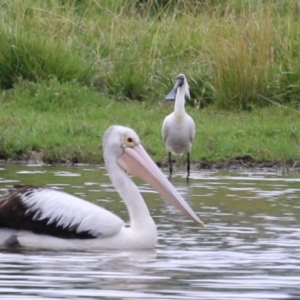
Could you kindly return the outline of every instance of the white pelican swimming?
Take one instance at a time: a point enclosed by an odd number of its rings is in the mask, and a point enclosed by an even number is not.
[[[60,250],[73,249],[80,250],[123,249],[151,249],[155,247],[157,238],[156,226],[138,189],[127,173],[140,178],[147,182],[165,198],[185,215],[189,217],[202,226],[202,222],[155,164],[144,149],[137,134],[131,129],[123,126],[112,126],[106,132],[103,139],[104,159],[108,173],[113,184],[128,208],[130,220],[130,226],[125,226],[124,221],[111,212],[94,204],[63,192],[46,187],[18,186],[0,199],[0,246],[5,247],[20,247],[36,249]]]
[[[171,154],[180,154],[187,153],[187,179],[189,178],[190,172],[190,153],[195,134],[196,128],[195,124],[192,118],[186,113],[185,108],[185,97],[190,98],[189,86],[186,78],[184,74],[179,74],[176,78],[175,84],[173,88],[166,97],[167,101],[175,100],[174,111],[165,118],[162,127],[162,135],[166,148],[168,152],[168,157],[170,177],[171,178],[173,169],[172,165]]]

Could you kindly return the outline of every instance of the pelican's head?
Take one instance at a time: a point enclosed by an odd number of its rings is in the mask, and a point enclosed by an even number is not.
[[[204,226],[204,224],[195,213],[185,200],[180,195],[174,187],[149,156],[140,142],[138,135],[130,128],[116,125],[109,128],[104,135],[103,141],[104,145],[104,157],[107,167],[109,167],[109,160],[113,165],[117,164],[119,167],[133,176],[141,179],[148,183],[156,190],[170,203],[174,206],[186,216],[190,218],[200,225]],[[117,172],[113,169],[110,169],[109,172]]]
[[[133,129],[119,125],[115,125],[108,128],[105,133],[103,137],[104,159],[105,163],[109,160],[116,159],[124,153],[124,149],[132,144],[140,144],[140,140],[138,136]]]
[[[165,98],[168,101],[173,101],[175,100],[178,93],[176,92],[178,91],[182,91],[186,97],[190,98],[189,86],[185,75],[183,74],[179,74],[176,78],[174,87],[172,89]]]

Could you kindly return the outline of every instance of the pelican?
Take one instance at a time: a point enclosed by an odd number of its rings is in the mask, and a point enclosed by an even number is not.
[[[204,225],[197,215],[179,194],[173,186],[149,156],[141,144],[139,137],[133,129],[116,125],[109,128],[105,133],[103,138],[104,160],[110,178],[117,191],[125,203],[129,212],[130,226],[126,225],[123,220],[113,213],[94,204],[61,191],[46,187],[24,186],[17,186],[0,199],[0,247],[22,247],[30,249],[65,250],[82,250],[121,249],[154,249],[157,239],[157,231],[156,226],[142,197],[137,187],[129,176],[128,173],[147,182],[180,211],[200,225]]]
[[[192,118],[186,113],[185,108],[185,97],[190,98],[189,86],[185,74],[179,74],[176,78],[175,85],[166,97],[166,100],[169,101],[175,100],[174,112],[165,117],[162,127],[162,135],[166,148],[168,152],[168,161],[169,165],[170,179],[172,176],[173,168],[172,164],[171,155],[174,154],[182,155],[183,153],[187,153],[187,179],[189,178],[190,172],[190,153],[195,134],[196,128],[195,124]]]

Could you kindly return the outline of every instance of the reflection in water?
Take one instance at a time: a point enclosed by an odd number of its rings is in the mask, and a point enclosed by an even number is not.
[[[182,195],[200,215],[207,225],[204,229],[196,226],[167,204],[147,185],[138,183],[158,227],[159,235],[159,242],[155,251],[147,252],[127,252],[121,251],[99,252],[89,252],[1,251],[0,256],[0,299],[103,299],[107,298],[126,299],[288,299],[288,295],[299,292],[298,288],[300,279],[300,257],[299,253],[300,237],[300,194],[299,177],[295,175],[284,176],[274,173],[249,173],[203,172],[191,173],[190,183],[186,184],[184,173],[176,175],[172,181]],[[48,185],[80,196],[115,212],[124,219],[128,220],[127,210],[117,195],[104,170],[96,167],[51,167],[18,165],[0,167],[0,195],[15,184],[27,184]]]

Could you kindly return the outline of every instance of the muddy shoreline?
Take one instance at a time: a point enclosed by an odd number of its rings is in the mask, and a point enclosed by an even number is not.
[[[239,157],[232,159],[220,162],[205,160],[197,161],[192,163],[192,169],[197,170],[246,170],[256,170],[265,171],[295,172],[300,173],[300,161],[295,161],[291,160],[283,162],[277,161],[257,161],[250,156],[246,156],[244,157]],[[156,162],[159,167],[167,168],[168,166],[166,161],[162,163],[160,162]]]
[[[273,171],[290,172],[295,172],[300,173],[300,161],[296,161],[292,160],[282,162],[276,161],[257,161],[250,156],[245,156],[243,157],[239,157],[225,161],[219,162],[206,160],[194,161],[193,160],[192,167],[193,170],[243,170],[247,169],[250,170]],[[18,164],[34,166],[47,166],[51,165],[56,166],[95,166],[104,167],[104,164],[93,164],[80,161],[76,159],[72,160],[74,161],[63,159],[54,162],[28,159],[30,160],[14,160],[10,159],[4,160],[0,160],[0,165],[11,164]],[[168,168],[168,163],[165,159],[164,161],[155,161],[159,168]],[[183,160],[180,164],[179,169],[185,169]],[[177,163],[174,159],[175,168]]]

